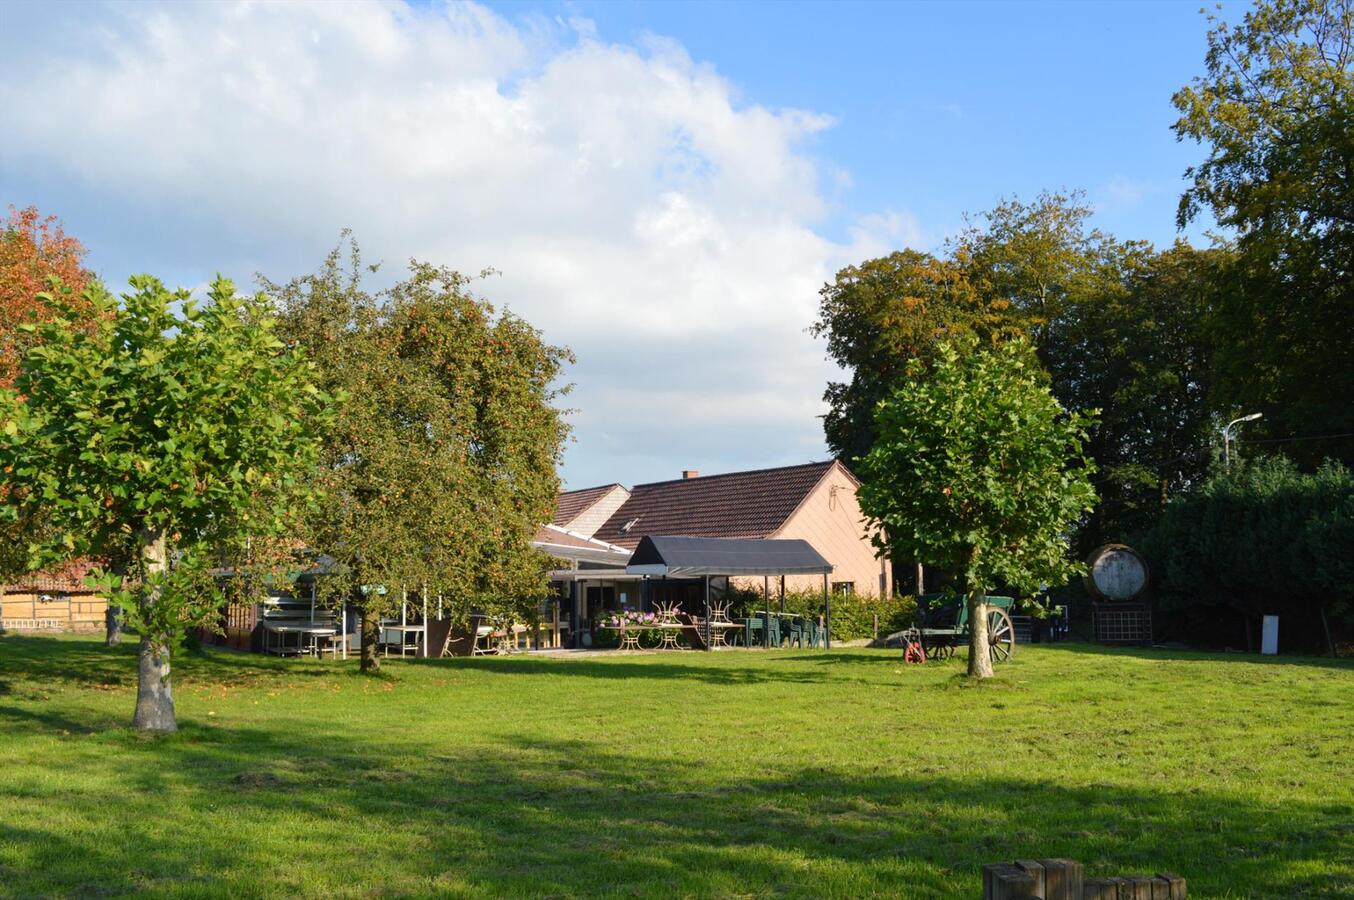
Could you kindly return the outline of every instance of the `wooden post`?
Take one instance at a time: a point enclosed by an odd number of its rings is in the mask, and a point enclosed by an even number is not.
[[[1016,865],[1008,863],[987,864],[983,868],[983,900],[1019,900],[1019,898],[1031,898],[1037,896],[1034,892],[1035,880],[1031,875]]]
[[[1154,889],[1154,900],[1186,900],[1187,895],[1185,878],[1171,873],[1157,873],[1156,877],[1159,883]]]
[[[1044,900],[1081,900],[1083,894],[1084,878],[1084,869],[1081,863],[1068,859],[1059,858],[1038,860],[1044,871]]]
[[[1033,881],[1033,887],[1032,894],[1041,898],[1047,897],[1046,890],[1045,871],[1041,861],[1028,859],[1017,859],[1013,863],[1032,877]]]
[[[1118,900],[1117,886],[1114,879],[1100,878],[1085,879],[1082,896],[1083,900]]]
[[[1085,878],[1082,864],[1073,860],[1061,859],[1017,860],[1012,864],[1002,863],[986,865],[982,869],[984,900],[999,900],[1003,898],[1041,898],[1045,900],[1186,900],[1185,879],[1166,873],[1148,876]]]

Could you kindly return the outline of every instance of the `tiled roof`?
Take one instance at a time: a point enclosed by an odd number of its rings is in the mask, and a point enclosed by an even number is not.
[[[552,523],[558,526],[565,526],[619,485],[615,483],[601,486],[564,492],[560,492],[557,497],[557,507]]]
[[[828,461],[786,467],[739,472],[637,485],[632,490],[630,496],[594,535],[596,539],[633,549],[644,535],[708,537],[767,537],[779,529],[834,463]],[[638,520],[628,532],[621,530],[630,520]]]
[[[10,583],[3,586],[3,590],[10,593],[83,593],[91,591],[84,583],[84,579],[96,565],[94,561],[86,559],[79,559],[17,577]]]
[[[533,539],[533,544],[546,544],[561,547],[569,547],[605,551],[613,548],[605,542],[594,539],[590,539],[584,535],[568,531],[558,526],[549,525],[540,527]]]

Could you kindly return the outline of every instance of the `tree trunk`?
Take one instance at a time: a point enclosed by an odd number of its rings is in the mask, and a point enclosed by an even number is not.
[[[168,644],[158,644],[147,636],[143,636],[140,643],[138,691],[133,725],[137,730],[159,732],[174,732],[177,728],[170,679],[170,657]]]
[[[970,635],[968,669],[969,677],[982,679],[990,677],[994,674],[989,643],[987,618],[988,606],[981,588],[971,586],[967,601],[968,605]]]
[[[144,628],[139,649],[138,690],[133,725],[138,731],[171,732],[177,730],[170,678],[170,650],[168,636],[154,634],[152,628]],[[141,603],[146,614],[143,619],[154,622],[151,612],[160,598],[161,588],[156,579],[167,569],[168,555],[164,531],[142,533],[142,568],[144,573]]]
[[[105,616],[106,632],[106,647],[114,647],[120,644],[124,619],[123,610],[119,607],[110,603],[107,607]],[[113,565],[113,572],[119,579],[118,589],[124,589],[126,584],[127,565],[123,562]]]
[[[379,641],[379,617],[368,612],[364,611],[362,615],[361,634],[360,669],[363,673],[373,673],[380,670],[380,661],[377,652],[377,645]]]
[[[105,615],[106,635],[106,647],[114,647],[120,644],[122,633],[122,611],[120,607],[111,604],[107,607]]]
[[[967,586],[967,599],[970,635],[968,667],[968,677],[980,679],[990,678],[994,675],[989,644],[987,615],[989,606],[986,601],[985,588],[977,583],[974,577],[970,575]],[[976,565],[979,555],[979,550],[975,547],[970,552],[969,566],[971,572]]]
[[[1319,604],[1320,617],[1322,625],[1328,654],[1332,659],[1336,657],[1335,646],[1332,637],[1324,604]]]

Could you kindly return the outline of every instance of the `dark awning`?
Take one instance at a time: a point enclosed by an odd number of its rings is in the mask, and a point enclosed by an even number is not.
[[[698,577],[710,575],[782,575],[831,573],[832,567],[807,541],[799,539],[742,539],[654,536],[644,536],[626,566],[627,573],[634,575],[652,575],[674,577]]]

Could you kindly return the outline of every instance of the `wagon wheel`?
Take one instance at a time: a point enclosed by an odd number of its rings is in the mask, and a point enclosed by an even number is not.
[[[993,662],[1009,660],[1013,656],[1015,642],[1013,624],[1005,609],[993,608],[988,611],[988,639],[990,656]]]
[[[953,655],[953,647],[942,638],[932,637],[923,639],[923,648],[926,654],[928,660],[943,660]]]

